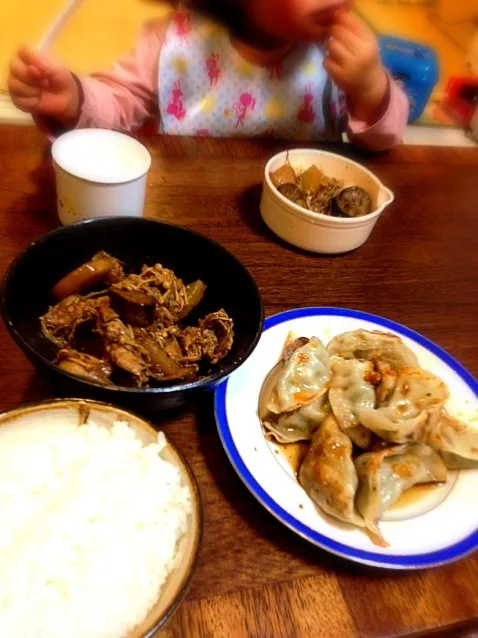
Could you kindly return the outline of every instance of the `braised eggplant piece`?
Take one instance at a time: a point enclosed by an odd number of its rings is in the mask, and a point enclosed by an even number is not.
[[[326,178],[318,187],[310,197],[308,207],[311,211],[326,215],[330,215],[331,211],[331,204],[335,196],[340,192],[343,187],[343,184],[337,180],[330,178]]]
[[[188,366],[180,363],[157,341],[145,331],[139,338],[139,341],[146,352],[148,356],[150,373],[158,380],[165,381],[177,380],[195,376],[197,370],[197,366]]]
[[[156,305],[156,310],[155,323],[161,323],[165,328],[178,322],[180,314],[188,303],[186,288],[181,279],[177,278],[172,270],[165,268],[160,264],[156,264],[152,266],[144,265],[139,274],[132,273],[125,277],[115,285],[115,290],[121,290],[141,292],[154,297]]]
[[[330,215],[331,209],[331,198],[325,193],[321,193],[319,192],[314,198],[310,200],[308,208],[313,212],[326,215]]]
[[[155,317],[156,303],[154,296],[145,293],[140,291],[128,290],[122,290],[112,286],[109,291],[111,298],[112,306],[123,319],[127,323],[136,327],[145,327],[153,323]]]
[[[317,166],[312,165],[304,172],[298,175],[294,181],[284,181],[276,186],[277,190],[285,197],[297,205],[308,210],[319,213],[329,215],[331,212],[331,201],[343,188],[343,184],[337,180],[326,176]],[[285,167],[290,166],[286,163]]]
[[[96,329],[97,323],[96,319],[92,319],[83,323],[82,323],[76,328],[72,342],[76,350],[100,359],[105,357],[105,344],[103,339]]]
[[[52,290],[52,294],[58,299],[63,299],[75,293],[78,293],[90,288],[102,281],[109,283],[113,283],[120,280],[123,276],[123,271],[121,262],[104,251],[100,251],[88,262],[82,265],[68,274],[55,285]]]
[[[206,285],[200,280],[198,280],[186,286],[186,294],[187,300],[186,304],[183,308],[179,314],[179,319],[184,319],[202,300],[206,291]]]
[[[285,197],[295,204],[304,208],[307,208],[307,196],[305,192],[298,186],[294,184],[288,183],[290,184],[285,184],[278,187],[278,191]]]
[[[363,189],[357,186],[350,186],[340,191],[332,202],[332,213],[334,216],[349,217],[357,217],[369,214],[372,210],[372,203],[370,195]]]
[[[328,177],[314,164],[301,173],[297,175],[287,159],[285,164],[270,175],[272,182],[281,194],[295,204],[316,213],[344,217],[355,217],[369,214],[372,209],[372,203],[370,195],[360,187],[352,186],[344,188],[344,184],[337,179]]]
[[[61,299],[40,318],[41,329],[44,336],[60,349],[56,361],[61,368],[84,379],[99,383],[141,388],[171,381],[192,380],[225,357],[232,347],[234,334],[232,320],[224,310],[208,314],[195,326],[181,325],[183,321],[202,300],[207,287],[200,279],[186,285],[172,271],[159,264],[143,265],[139,273],[124,274],[120,261],[101,251],[86,264],[74,271],[55,286],[55,293],[59,296],[71,290],[77,291]],[[106,283],[107,289],[82,295],[78,293],[100,282]]]
[[[66,348],[59,351],[55,362],[64,371],[92,382],[109,385],[112,384],[110,380],[113,370],[109,361],[97,358],[87,354],[79,352],[69,348]]]

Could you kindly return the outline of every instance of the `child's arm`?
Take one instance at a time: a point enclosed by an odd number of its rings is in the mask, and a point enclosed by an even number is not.
[[[400,141],[407,125],[409,106],[406,96],[386,72],[381,63],[377,40],[368,27],[353,13],[342,12],[338,15],[337,22],[331,29],[331,36],[327,44],[327,56],[324,62],[324,67],[337,85],[346,95],[348,127],[347,131],[353,142],[361,146],[374,150],[384,150],[392,147]]]
[[[160,53],[166,30],[166,23],[146,24],[141,33],[135,50],[131,55],[116,61],[110,72],[93,74],[80,80],[83,96],[81,113],[78,124],[79,127],[99,127],[125,131],[129,131],[139,128],[146,120],[158,114],[158,70]]]
[[[379,109],[375,121],[357,117],[350,109],[347,113],[347,133],[350,140],[356,145],[371,150],[381,151],[390,149],[401,142],[407,125],[409,113],[409,105],[408,98],[395,82],[387,74],[387,88],[382,109]]]
[[[145,121],[157,112],[158,62],[166,27],[162,24],[146,25],[141,34],[136,49],[131,55],[116,62],[110,72],[79,78],[47,57],[24,48],[12,62],[9,82],[9,86],[13,101],[21,109],[31,113],[40,126],[55,134],[73,128],[96,127],[127,131],[140,127]]]

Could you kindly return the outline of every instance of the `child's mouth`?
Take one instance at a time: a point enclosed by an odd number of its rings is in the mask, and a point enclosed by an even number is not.
[[[313,16],[313,22],[323,27],[329,27],[336,22],[336,14],[341,10],[347,7],[348,3],[343,1],[336,2],[330,7],[319,12],[316,12]]]

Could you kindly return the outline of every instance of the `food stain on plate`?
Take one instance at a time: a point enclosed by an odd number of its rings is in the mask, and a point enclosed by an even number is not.
[[[402,494],[398,499],[384,514],[382,518],[383,521],[401,521],[417,517],[427,513],[439,506],[450,494],[457,480],[458,472],[449,472],[448,479],[445,483],[435,484],[421,484],[413,486]]]
[[[458,471],[450,474],[447,482],[439,484],[421,484],[413,486],[402,494],[390,507],[382,517],[382,521],[398,521],[410,519],[428,513],[443,502],[449,495],[457,479]],[[310,447],[308,442],[301,441],[289,444],[279,444],[272,442],[268,442],[273,449],[279,465],[296,481],[300,467]]]

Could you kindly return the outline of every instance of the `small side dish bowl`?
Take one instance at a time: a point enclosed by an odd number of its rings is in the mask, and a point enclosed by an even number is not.
[[[157,442],[158,433],[149,422],[129,412],[108,404],[86,400],[72,399],[64,399],[23,406],[0,415],[0,443],[5,448],[11,446],[10,451],[18,448],[20,436],[22,445],[29,440],[41,446],[48,441],[59,437],[65,432],[80,427],[90,419],[99,427],[110,429],[117,422],[127,423],[144,446]],[[171,617],[183,599],[197,564],[202,538],[202,514],[199,490],[193,473],[183,456],[167,438],[167,444],[160,454],[161,458],[175,467],[179,472],[182,484],[188,488],[192,505],[185,534],[178,542],[175,566],[166,578],[157,600],[150,609],[145,618],[125,635],[125,638],[152,638],[156,633]]]
[[[268,227],[283,240],[297,247],[313,252],[325,254],[338,254],[353,250],[365,243],[382,213],[394,200],[394,195],[372,172],[359,164],[345,157],[328,152],[310,149],[297,149],[275,155],[268,162],[265,168],[264,184],[261,205],[261,214]],[[333,217],[310,211],[294,203],[281,194],[272,182],[270,174],[286,163],[287,159],[295,170],[304,171],[314,164],[328,177],[343,181],[344,187],[353,185],[363,188],[372,198],[372,212],[364,216],[352,218]]]

